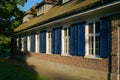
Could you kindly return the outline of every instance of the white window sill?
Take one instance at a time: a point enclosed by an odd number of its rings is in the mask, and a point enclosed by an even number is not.
[[[50,55],[54,55],[51,53],[46,53],[46,54]]]
[[[72,57],[71,55],[67,54],[61,54],[61,56],[65,56]]]
[[[96,59],[100,60],[103,59],[98,56],[85,56],[84,58],[92,59]]]

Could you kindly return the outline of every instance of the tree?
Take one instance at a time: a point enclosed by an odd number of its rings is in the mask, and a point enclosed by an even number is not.
[[[0,36],[1,34],[6,36],[10,36],[10,35],[15,27],[19,25],[22,21],[22,18],[23,12],[20,8],[21,5],[22,7],[27,0],[1,0],[0,3]]]
[[[11,41],[10,36],[12,33],[15,27],[19,25],[22,21],[22,16],[24,12],[19,8],[23,6],[26,1],[27,3],[27,0],[1,0],[0,3],[0,55],[2,52],[2,54],[6,53],[4,52],[7,51],[8,47],[10,50],[10,44],[12,44]]]

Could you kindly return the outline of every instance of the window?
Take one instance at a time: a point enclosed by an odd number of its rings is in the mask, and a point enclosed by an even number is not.
[[[37,15],[39,16],[39,15],[43,14],[44,10],[44,7],[42,6],[41,5],[38,9]]]
[[[71,0],[63,0],[62,3],[66,3],[67,2]]]
[[[99,57],[100,53],[100,22],[91,22],[93,23],[88,23],[87,31],[88,29],[87,33],[88,31],[87,36],[87,41],[88,39],[87,45],[88,49],[87,47],[87,56]]]
[[[47,53],[51,53],[52,49],[51,51],[52,45],[52,40],[51,31],[48,31],[47,34]]]
[[[64,52],[65,54],[69,54],[70,48],[70,39],[71,33],[70,35],[71,31],[70,33],[70,28],[64,28]]]
[[[38,53],[39,53],[39,33],[37,32],[35,36],[35,52]]]
[[[24,51],[27,51],[27,36],[24,36]]]
[[[30,35],[27,36],[28,39],[27,44],[27,48],[29,49],[27,49],[30,53],[31,47],[31,39]]]
[[[16,38],[17,45],[15,46],[17,46],[17,50],[19,50],[19,38]]]
[[[22,36],[21,41],[21,51],[24,51],[24,38]]]

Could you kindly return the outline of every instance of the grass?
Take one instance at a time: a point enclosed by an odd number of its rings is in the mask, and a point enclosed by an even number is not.
[[[0,60],[0,80],[49,80],[47,78],[37,74],[37,73],[22,66],[13,64],[8,62],[4,60]]]

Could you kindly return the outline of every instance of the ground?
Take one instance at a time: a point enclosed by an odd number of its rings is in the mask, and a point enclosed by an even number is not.
[[[30,63],[34,63],[34,65],[37,65],[37,67],[33,66],[29,64],[26,64],[26,63],[19,60],[12,60],[8,58],[6,59],[0,59],[0,80],[87,80],[89,79],[75,77],[68,75],[64,73],[60,73],[58,69],[58,71],[53,70],[52,68],[52,70],[48,67],[50,66],[44,66],[44,68],[41,64],[46,64],[45,63],[45,61],[39,61],[42,63],[40,64],[37,64],[36,61],[37,63],[36,59],[34,59],[31,61],[30,62]],[[33,72],[30,71],[32,70]],[[44,76],[46,77],[43,77]]]
[[[38,75],[37,73],[32,70],[26,68],[22,66],[17,64],[18,63],[13,62],[10,60],[4,58],[0,58],[0,80],[49,80],[47,78],[42,76],[43,75]]]

